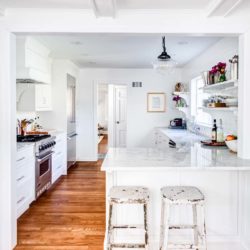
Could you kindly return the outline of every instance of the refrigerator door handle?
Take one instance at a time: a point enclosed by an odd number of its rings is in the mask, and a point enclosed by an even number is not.
[[[76,133],[73,134],[69,136],[67,136],[67,140],[70,140],[79,135]]]

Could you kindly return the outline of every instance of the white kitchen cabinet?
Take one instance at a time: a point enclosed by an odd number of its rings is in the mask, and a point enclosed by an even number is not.
[[[66,137],[66,133],[58,133],[54,136],[56,136],[56,144],[53,150],[54,152],[54,154],[52,156],[52,184],[62,176],[67,174],[67,150]]]
[[[31,203],[31,202],[35,200],[35,161],[34,146],[35,145],[32,144],[25,146],[17,152],[16,167],[16,187],[17,191],[16,196],[16,200],[17,218],[21,216],[29,207]]]
[[[32,84],[17,84],[17,110],[20,111],[24,112],[45,111],[51,111],[52,109],[51,90],[51,86],[49,85],[42,84],[38,85]]]
[[[51,86],[49,85],[38,85],[36,86],[35,97],[36,95],[35,99],[36,105],[35,103],[36,109],[36,111],[48,111],[52,110],[51,92]]]

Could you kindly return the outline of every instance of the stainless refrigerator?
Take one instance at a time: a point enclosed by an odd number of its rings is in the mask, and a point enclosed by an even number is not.
[[[67,164],[68,168],[76,164],[76,139],[77,135],[76,130],[76,79],[72,76],[68,74],[67,75]]]

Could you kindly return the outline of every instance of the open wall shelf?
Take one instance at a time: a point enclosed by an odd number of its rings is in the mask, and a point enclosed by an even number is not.
[[[228,80],[228,81],[217,83],[209,85],[203,86],[205,87],[199,88],[205,92],[209,92],[212,93],[210,92],[223,91],[228,91],[237,90],[238,88],[238,80]]]

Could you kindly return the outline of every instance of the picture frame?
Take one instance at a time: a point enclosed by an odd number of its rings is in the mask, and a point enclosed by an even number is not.
[[[162,92],[149,92],[147,95],[147,112],[166,112],[166,94]]]

